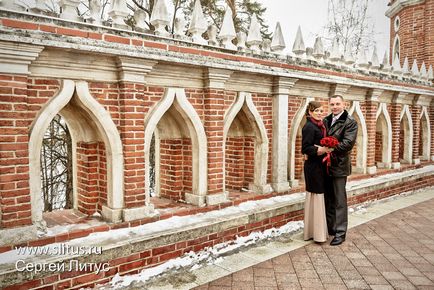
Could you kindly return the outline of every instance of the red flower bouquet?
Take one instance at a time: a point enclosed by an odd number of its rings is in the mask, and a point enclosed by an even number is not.
[[[325,137],[320,140],[320,145],[326,147],[334,149],[339,143],[339,142],[336,138],[332,136],[327,136],[329,137]]]
[[[339,143],[339,142],[336,138],[332,136],[327,136],[329,137],[325,137],[320,140],[320,145],[326,147],[333,149],[337,147]],[[330,152],[326,154],[326,155],[323,159],[323,163],[326,163],[327,169],[327,174],[329,174],[329,167],[331,166],[331,162],[332,152]]]

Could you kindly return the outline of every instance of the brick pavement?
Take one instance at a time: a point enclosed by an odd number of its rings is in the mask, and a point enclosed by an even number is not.
[[[434,198],[429,200],[404,208],[350,229],[348,233],[346,242],[340,246],[331,247],[328,243],[319,244],[313,243],[205,284],[192,289],[201,290],[281,289],[430,289],[434,289]]]

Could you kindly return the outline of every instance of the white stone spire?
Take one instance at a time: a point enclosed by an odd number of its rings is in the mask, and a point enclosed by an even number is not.
[[[108,15],[112,18],[114,26],[120,27],[123,28],[127,27],[127,26],[124,21],[129,14],[129,9],[128,9],[126,4],[126,0],[113,0],[112,4],[111,9],[108,13]]]
[[[174,35],[179,39],[186,39],[185,33],[184,28],[185,30],[186,23],[184,17],[180,16],[178,17],[176,17],[174,21]],[[204,43],[207,44],[207,43],[208,42]]]
[[[260,31],[260,25],[257,18],[256,14],[252,14],[251,21],[249,30],[247,36],[247,40],[246,42],[249,46],[251,50],[258,53],[260,51],[259,46],[262,42],[262,37]]]
[[[434,66],[430,65],[428,71],[428,78],[429,80],[433,80],[434,76],[433,67]]]
[[[209,26],[207,31],[208,37],[208,44],[213,46],[217,46],[218,44],[217,38],[217,34],[218,30],[216,25],[213,24]]]
[[[306,50],[300,26],[298,26],[298,28],[295,40],[293,46],[292,51],[295,55],[300,56],[304,53],[305,53]]]
[[[61,8],[60,18],[73,21],[79,21],[80,19],[77,12],[77,8],[80,3],[80,0],[59,0],[59,5]]]
[[[422,78],[426,78],[428,77],[426,67],[425,62],[423,62],[420,69],[420,75]]]
[[[220,32],[218,36],[218,38],[222,40],[222,42],[223,46],[227,49],[236,50],[237,48],[232,42],[232,41],[236,36],[236,34],[232,17],[232,12],[230,8],[227,8],[224,16],[223,21]]]
[[[382,65],[382,69],[386,71],[390,71],[391,70],[391,66],[389,60],[389,58],[387,50],[386,50],[383,58]]]
[[[207,42],[202,36],[202,35],[207,29],[208,25],[203,13],[202,7],[200,1],[201,0],[196,0],[192,14],[190,25],[189,24],[188,32],[192,34],[192,36],[193,42],[205,45],[207,44]]]
[[[154,6],[151,15],[150,22],[155,28],[155,34],[160,35],[167,35],[169,34],[165,29],[166,26],[170,24],[170,20],[171,20],[166,2],[166,0],[157,0],[154,2]]]
[[[264,39],[262,43],[262,51],[267,52],[271,52],[271,40],[267,39]]]
[[[338,39],[335,37],[333,41],[333,42],[331,50],[329,59],[332,61],[337,62],[341,59],[341,53],[339,47]]]
[[[314,44],[313,51],[312,55],[317,59],[320,59],[324,57],[324,49],[321,37],[317,37]]]
[[[357,65],[362,68],[368,68],[369,66],[369,64],[367,58],[365,49],[361,48],[361,49],[358,55],[357,61]]]
[[[351,65],[355,63],[353,62],[355,62],[354,57],[351,49],[348,44],[345,49],[344,60],[347,65]]]
[[[89,14],[88,18],[85,19],[95,24],[100,24],[101,22],[101,10],[102,6],[100,1],[98,0],[90,0],[89,3]]]
[[[147,28],[147,26],[145,22],[146,20],[146,15],[145,11],[139,8],[137,8],[134,13],[134,18],[136,25],[134,26],[142,30],[146,30]],[[97,0],[98,2],[100,1],[98,0]]]
[[[242,51],[243,51],[247,48],[246,46],[246,42],[247,34],[243,31],[239,31],[237,34],[237,48]]]
[[[371,68],[375,69],[379,69],[380,67],[379,59],[378,56],[377,52],[377,48],[375,45],[374,47],[371,59]]]
[[[407,55],[404,60],[403,67],[402,66],[402,71],[404,75],[410,75],[411,73],[409,67],[409,63]]]
[[[401,67],[399,58],[397,54],[396,54],[392,64],[393,72],[400,73],[402,72],[402,68]]]
[[[414,76],[415,76],[419,77],[420,75],[419,69],[418,68],[417,61],[418,60],[414,59],[411,70],[411,74]]]
[[[275,32],[274,32],[271,44],[271,50],[278,53],[282,52],[285,48],[286,47],[283,35],[280,24],[278,21],[276,24]]]

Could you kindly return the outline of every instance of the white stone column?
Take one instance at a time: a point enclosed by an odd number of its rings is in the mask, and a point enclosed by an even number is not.
[[[297,81],[297,79],[286,78],[280,77],[276,77],[273,86],[273,125],[272,148],[272,186],[275,192],[282,192],[290,189],[290,185],[288,181],[288,100],[289,90]]]

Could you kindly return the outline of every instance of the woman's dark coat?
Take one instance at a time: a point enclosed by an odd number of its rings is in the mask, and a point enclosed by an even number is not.
[[[314,145],[320,145],[320,141],[323,137],[323,133],[319,127],[307,118],[307,121],[305,125],[302,130],[302,153],[307,155],[307,161],[305,157],[304,167],[304,171],[306,191],[314,193],[324,193],[324,180],[325,168],[322,161],[325,155],[319,156],[317,154],[318,147]]]
[[[353,147],[356,141],[358,127],[357,123],[353,117],[349,115],[345,109],[344,111],[337,121],[331,126],[333,116],[331,114],[324,119],[324,124],[327,130],[327,136],[333,136],[339,141],[339,145],[334,149],[331,160],[331,166],[329,171],[331,176],[338,177],[342,177],[351,175],[351,161],[350,154]]]

